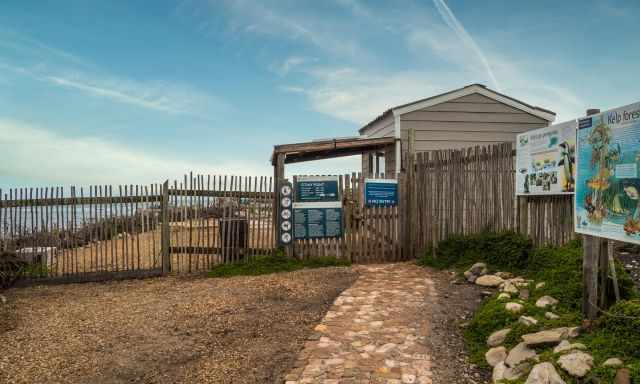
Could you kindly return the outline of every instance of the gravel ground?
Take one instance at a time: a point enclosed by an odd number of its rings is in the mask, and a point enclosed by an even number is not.
[[[478,384],[491,382],[490,373],[479,368],[468,361],[462,326],[471,319],[475,310],[481,303],[484,291],[478,286],[461,281],[459,285],[455,273],[432,271],[432,277],[435,283],[435,287],[439,295],[431,316],[431,334],[429,339],[431,351],[433,357],[433,384]]]
[[[7,304],[0,304],[0,383],[268,383],[281,382],[316,323],[320,320],[335,297],[355,280],[357,274],[349,268],[323,268],[275,275],[226,279],[186,278],[162,278],[118,282],[36,287],[9,290],[3,293],[7,298]]]

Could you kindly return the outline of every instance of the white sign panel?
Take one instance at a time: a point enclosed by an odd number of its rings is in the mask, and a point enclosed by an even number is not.
[[[575,191],[575,151],[577,122],[573,120],[568,122],[553,125],[519,134],[516,143],[516,195],[538,195],[571,194]]]

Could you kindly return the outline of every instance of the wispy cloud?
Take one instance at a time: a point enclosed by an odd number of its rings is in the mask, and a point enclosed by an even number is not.
[[[101,74],[87,74],[79,71],[69,72],[58,72],[41,65],[32,67],[18,66],[4,62],[0,62],[0,68],[50,85],[80,92],[93,97],[102,98],[114,102],[165,113],[188,115],[205,119],[212,119],[212,114],[229,111],[231,106],[221,99],[186,85],[163,82],[142,82]]]
[[[464,45],[474,53],[480,61],[492,82],[492,84],[496,89],[500,90],[500,86],[486,57],[474,40],[464,27],[458,20],[444,1],[445,0],[433,0],[434,3],[438,11],[447,25],[453,30],[460,39]]]
[[[184,161],[184,159],[161,156],[107,141],[98,137],[67,137],[54,134],[45,129],[18,121],[0,118],[0,146],[3,152],[3,157],[12,160],[0,162],[0,174],[26,181],[30,180],[37,183],[111,184],[126,183],[142,183],[161,182],[167,179],[179,178],[189,171],[205,174],[267,175],[271,172],[268,166],[261,167],[235,159],[230,162],[223,161],[212,163]],[[6,185],[0,183],[0,187],[10,187]]]
[[[318,61],[314,58],[293,55],[288,57],[281,63],[277,65],[274,65],[273,70],[283,77],[293,70],[305,64],[313,63]]]

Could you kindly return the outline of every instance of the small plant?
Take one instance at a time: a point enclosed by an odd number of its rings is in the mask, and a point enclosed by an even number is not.
[[[336,266],[348,266],[351,264],[348,260],[344,260],[333,257],[322,257],[312,258],[305,260],[299,260],[287,257],[283,252],[277,252],[273,255],[265,255],[257,256],[245,262],[229,264],[222,264],[214,267],[207,273],[211,277],[252,276],[282,272],[288,272],[306,268],[316,268]]]

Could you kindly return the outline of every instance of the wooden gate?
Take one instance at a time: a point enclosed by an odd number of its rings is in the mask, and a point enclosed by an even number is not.
[[[402,207],[366,207],[364,203],[364,177],[360,172],[339,176],[339,186],[343,208],[343,235],[338,238],[329,238],[298,240],[294,242],[293,250],[296,257],[302,258],[330,256],[347,259],[355,263],[369,263],[398,261],[404,259],[400,245],[400,239],[401,229],[399,223],[399,212]]]

